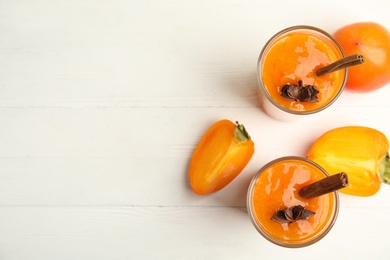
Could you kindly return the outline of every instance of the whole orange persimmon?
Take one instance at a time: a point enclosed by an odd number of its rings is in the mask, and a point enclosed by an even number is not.
[[[350,24],[339,29],[334,33],[335,39],[339,42],[344,51],[347,56],[358,53],[363,55],[366,63],[348,68],[348,77],[346,85],[346,89],[355,92],[370,92],[385,86],[390,82],[390,33],[388,29],[378,23],[372,22],[362,22]]]

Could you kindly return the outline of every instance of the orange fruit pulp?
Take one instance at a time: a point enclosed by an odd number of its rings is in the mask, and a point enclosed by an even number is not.
[[[311,199],[302,198],[298,193],[301,188],[310,184],[327,176],[322,170],[313,164],[306,161],[295,159],[285,159],[276,162],[270,165],[263,170],[254,181],[250,198],[250,206],[252,209],[254,220],[262,231],[264,236],[283,243],[290,244],[297,244],[308,243],[319,238],[325,231],[330,229],[337,215],[336,202],[338,196],[333,192]],[[306,220],[294,221],[290,223],[279,223],[271,220],[272,216],[278,211],[287,208],[291,208],[300,205],[307,209],[316,213]]]
[[[263,84],[271,98],[280,105],[291,110],[300,111],[310,111],[319,109],[331,103],[338,95],[343,87],[346,74],[345,69],[319,76],[316,76],[315,71],[331,63],[343,58],[343,53],[333,39],[317,31],[306,29],[297,29],[281,35],[276,38],[266,49],[263,54],[263,61],[260,68],[262,77]],[[318,102],[301,102],[288,99],[281,96],[281,89],[285,84],[298,85],[298,80],[302,80],[303,85],[314,85],[319,91],[318,98]]]

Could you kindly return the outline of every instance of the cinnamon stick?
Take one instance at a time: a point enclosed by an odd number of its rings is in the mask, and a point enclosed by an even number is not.
[[[343,58],[324,67],[319,69],[316,71],[316,75],[319,76],[336,71],[342,69],[352,66],[362,64],[366,61],[365,60],[362,54],[355,54]]]
[[[329,176],[302,188],[299,192],[299,196],[306,198],[312,198],[320,196],[340,189],[348,186],[348,177],[346,173],[342,172],[337,174]]]

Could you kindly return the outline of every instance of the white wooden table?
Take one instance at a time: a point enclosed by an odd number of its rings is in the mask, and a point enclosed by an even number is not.
[[[390,137],[390,86],[369,94],[344,93],[332,107],[316,116],[289,123],[278,122],[264,115],[257,102],[256,61],[261,48],[274,33],[291,25],[307,24],[319,27],[331,33],[345,24],[361,21],[376,21],[390,28],[390,19],[384,1],[356,1],[352,4],[334,0],[324,2],[304,1],[246,1],[240,0],[192,1],[58,0],[0,0],[0,260],[93,259],[279,259],[286,256],[295,259],[390,259],[389,240],[390,186],[383,186],[374,197],[364,198],[341,195],[341,206],[337,223],[329,234],[317,244],[303,249],[285,249],[269,243],[256,232],[246,213],[246,192],[250,179],[262,165],[275,158],[287,155],[304,155],[312,142],[325,131],[343,125],[362,125],[376,128]],[[211,124],[222,118],[238,120],[246,126],[255,143],[255,155],[240,176],[222,191],[203,197],[194,195],[189,185],[187,170],[191,154],[201,137]]]

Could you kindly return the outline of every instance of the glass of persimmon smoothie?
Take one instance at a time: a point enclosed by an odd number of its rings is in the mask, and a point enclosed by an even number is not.
[[[307,26],[294,26],[283,30],[274,35],[265,45],[260,54],[257,67],[259,86],[259,101],[264,112],[275,119],[283,121],[291,121],[297,119],[302,116],[316,113],[328,107],[338,98],[345,86],[347,74],[347,68],[319,76],[315,75],[317,70],[345,57],[345,55],[340,45],[331,35],[324,31],[315,27]]]
[[[339,199],[337,191],[332,192],[313,198],[307,199],[299,195],[299,190],[308,185],[329,176],[325,170],[315,163],[305,158],[293,156],[287,156],[272,161],[265,165],[254,177],[251,182],[248,190],[247,201],[248,212],[252,222],[259,233],[268,240],[277,245],[290,248],[295,248],[307,246],[317,242],[323,238],[332,228],[337,218],[339,207]],[[286,218],[283,214],[287,209],[290,210],[291,216]],[[296,214],[295,209],[301,210]]]

